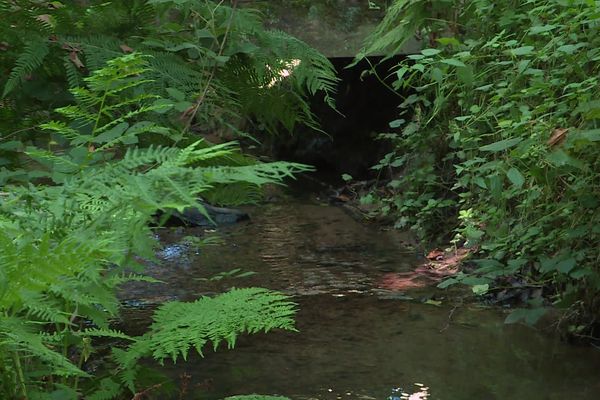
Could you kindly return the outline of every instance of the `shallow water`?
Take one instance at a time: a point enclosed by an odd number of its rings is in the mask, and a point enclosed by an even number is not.
[[[300,333],[278,332],[241,338],[234,350],[207,351],[204,359],[193,356],[189,362],[165,367],[163,372],[176,378],[184,374],[189,376],[187,399],[216,399],[229,395],[255,393],[284,395],[300,399],[384,399],[388,398],[437,399],[600,399],[600,349],[568,346],[545,333],[522,326],[503,325],[504,311],[473,306],[455,307],[437,294],[442,306],[422,303],[437,292],[423,280],[410,278],[405,288],[386,285],[391,276],[407,277],[420,261],[401,234],[358,223],[340,208],[306,201],[272,204],[249,210],[253,221],[218,230],[223,244],[198,248],[183,241],[183,236],[206,234],[200,228],[165,230],[160,234],[165,247],[158,255],[162,262],[149,266],[150,273],[166,283],[150,287],[142,284],[129,286],[123,296],[134,307],[126,314],[130,328],[145,324],[144,304],[156,304],[168,299],[190,300],[200,295],[220,292],[234,286],[259,286],[281,290],[293,296],[299,304],[297,323]],[[216,273],[237,268],[257,273],[247,278],[205,281]]]

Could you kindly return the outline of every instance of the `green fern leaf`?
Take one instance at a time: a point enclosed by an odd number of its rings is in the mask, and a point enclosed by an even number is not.
[[[236,289],[213,298],[204,297],[192,303],[172,302],[163,305],[155,312],[150,332],[139,341],[146,344],[140,349],[149,353],[162,364],[166,358],[171,358],[174,362],[181,356],[186,360],[189,352],[193,347],[201,356],[204,345],[210,342],[215,350],[223,340],[230,348],[234,346],[238,335],[244,333],[266,332],[276,328],[294,330],[295,303],[291,302],[287,296],[264,289],[253,288]],[[147,355],[136,346],[132,346],[129,351],[134,359]]]
[[[26,46],[24,52],[20,55],[15,64],[4,87],[3,96],[4,97],[14,90],[19,84],[25,80],[28,75],[43,64],[45,58],[49,52],[49,48],[46,40],[38,37],[39,38],[33,38]]]

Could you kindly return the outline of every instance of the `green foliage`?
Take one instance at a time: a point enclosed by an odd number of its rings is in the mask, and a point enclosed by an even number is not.
[[[111,328],[110,321],[118,315],[120,305],[116,295],[117,286],[129,281],[155,281],[130,271],[140,271],[136,257],[153,258],[156,243],[149,225],[158,210],[182,210],[187,207],[203,208],[199,200],[216,186],[242,184],[255,187],[268,183],[280,183],[282,179],[305,169],[303,165],[286,163],[231,165],[217,161],[235,157],[236,145],[232,143],[210,146],[200,140],[182,148],[154,146],[141,147],[143,137],[150,132],[168,133],[174,130],[157,124],[156,113],[166,106],[160,97],[141,91],[149,71],[147,57],[134,53],[107,62],[106,66],[84,79],[86,86],[71,89],[77,103],[57,110],[62,119],[45,123],[43,127],[51,132],[53,145],[45,149],[29,145],[23,153],[36,163],[23,162],[22,175],[27,177],[28,185],[7,184],[12,180],[11,170],[4,170],[0,209],[0,373],[3,383],[0,392],[3,398],[77,398],[81,396],[99,399],[116,397],[126,387],[133,389],[137,366],[131,362],[147,354],[161,361],[166,357],[186,356],[191,345],[199,350],[209,340],[216,346],[222,340],[233,346],[237,335],[276,328],[293,329],[294,306],[282,295],[260,289],[245,289],[191,303],[166,303],[157,313],[151,331],[143,337],[131,337]],[[132,343],[127,351],[115,351],[115,360],[121,366],[119,382],[111,377],[98,382],[83,368],[94,354],[95,338],[110,338]]]
[[[158,360],[186,358],[191,347],[200,352],[205,343],[234,345],[237,335],[278,328],[292,329],[295,306],[284,295],[261,289],[243,289],[191,303],[167,303],[158,310],[148,334],[133,338],[111,327],[121,308],[116,293],[120,285],[133,280],[151,282],[136,259],[153,259],[157,244],[150,226],[158,212],[168,213],[194,207],[205,213],[202,203],[241,204],[258,200],[264,184],[277,184],[309,167],[287,162],[262,163],[240,152],[235,141],[214,145],[196,135],[229,132],[245,137],[243,122],[250,119],[272,134],[301,122],[318,129],[307,98],[321,91],[329,104],[337,77],[327,58],[287,34],[264,30],[258,13],[213,1],[161,0],[54,2],[14,0],[0,3],[0,84],[3,96],[0,102],[0,378],[0,398],[112,399],[135,389],[139,358],[151,356]],[[100,339],[122,344],[111,359],[116,372],[100,378],[88,366],[99,356],[94,349]]]
[[[190,350],[194,349],[198,354],[203,355],[202,349],[210,341],[215,352],[221,342],[226,342],[229,349],[234,346],[238,335],[244,333],[257,333],[261,331],[267,332],[276,328],[290,330],[294,330],[295,304],[289,301],[287,296],[263,289],[254,288],[236,289],[213,298],[204,297],[192,303],[172,302],[164,304],[155,312],[152,325],[149,332],[139,338],[125,350],[116,350],[114,356],[123,373],[121,377],[124,383],[133,391],[135,390],[134,381],[140,358],[150,356],[162,364],[166,358],[175,363],[180,356],[186,361]]]
[[[259,14],[252,10],[210,1],[118,1],[107,3],[99,1],[46,4],[18,0],[0,10],[0,18],[7,22],[0,29],[6,48],[0,69],[7,71],[8,80],[0,79],[5,95],[18,100],[12,120],[17,122],[21,116],[20,105],[30,104],[34,98],[44,106],[59,99],[60,85],[41,85],[42,82],[69,82],[69,86],[79,86],[90,71],[103,67],[108,60],[133,51],[151,55],[149,81],[143,84],[144,92],[157,94],[169,99],[174,104],[169,115],[172,122],[178,121],[197,132],[208,133],[227,131],[243,135],[240,128],[244,120],[255,120],[260,128],[276,134],[282,127],[291,131],[296,124],[305,123],[318,130],[317,124],[308,106],[307,97],[322,91],[326,101],[332,105],[331,96],[337,79],[332,65],[325,57],[302,42],[284,33],[265,30],[262,26]],[[288,67],[295,59],[299,62],[297,68]]]
[[[3,97],[14,90],[27,76],[42,65],[45,57],[49,54],[49,49],[45,40],[41,38],[34,38],[31,42],[27,43],[23,52],[17,59],[4,88]]]
[[[162,362],[166,358],[170,358],[175,362],[180,355],[185,359],[190,348],[195,348],[200,355],[205,344],[210,341],[215,351],[222,341],[227,343],[228,348],[234,348],[237,335],[247,333],[267,332],[275,328],[293,330],[294,324],[295,304],[288,301],[286,296],[263,289],[249,288],[245,289],[237,289],[213,298],[204,297],[192,303],[170,302],[160,307],[154,314],[154,322],[144,340],[152,353],[153,358]]]
[[[398,0],[365,49],[365,54],[386,49],[396,51],[413,35],[421,36],[425,48],[418,54],[410,55],[391,71],[395,76],[394,89],[405,94],[399,118],[390,124],[393,131],[381,137],[391,141],[394,150],[376,167],[391,172],[390,190],[395,194],[379,200],[384,208],[397,217],[398,227],[413,227],[425,238],[449,238],[454,231],[454,243],[478,247],[482,256],[488,257],[471,275],[478,278],[473,284],[503,284],[514,275],[527,284],[545,288],[546,297],[557,306],[582,306],[586,313],[596,313],[600,288],[597,245],[600,241],[598,129],[600,125],[599,81],[600,41],[600,1],[520,1],[518,8],[511,1],[410,1]]]

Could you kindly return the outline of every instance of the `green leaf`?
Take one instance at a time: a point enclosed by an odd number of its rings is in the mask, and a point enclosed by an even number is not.
[[[555,267],[557,271],[562,272],[560,273],[568,274],[577,264],[576,260],[573,258],[568,258],[568,259],[558,262]]]
[[[557,263],[557,258],[540,257],[540,269],[539,267],[540,272],[544,273],[552,271],[555,267]]]
[[[575,45],[568,44],[570,45],[563,45],[557,48],[558,53],[559,52],[562,52],[568,54],[572,54],[579,48]]]
[[[561,149],[557,149],[551,153],[547,156],[547,160],[556,166],[560,167],[568,165],[581,169],[584,167],[584,164],[580,161],[572,157],[563,150]]]
[[[392,128],[397,128],[404,124],[406,121],[403,119],[397,119],[395,120],[394,120],[389,123],[389,127]]]
[[[514,186],[520,189],[523,185],[525,181],[525,179],[519,170],[513,167],[507,171],[507,176],[508,178]]]
[[[592,129],[590,130],[586,130],[580,131],[578,132],[579,136],[585,139],[593,142],[600,141],[600,129]]]
[[[490,152],[496,152],[503,151],[516,145],[522,141],[522,138],[514,138],[510,139],[501,140],[497,142],[487,145],[479,147],[479,150]]]
[[[444,280],[437,285],[438,288],[443,289],[447,288],[460,282],[458,279],[454,278],[449,278]]]
[[[441,38],[437,38],[436,41],[441,44],[446,46],[450,45],[453,46],[457,46],[457,47],[461,45],[461,42],[455,38],[453,37],[443,37]]]
[[[93,142],[102,144],[105,143],[110,142],[119,137],[129,128],[129,123],[126,122],[122,122],[110,129],[93,138]]]
[[[549,309],[542,307],[537,307],[530,309],[518,308],[512,311],[506,318],[504,322],[507,324],[511,324],[516,323],[522,321],[529,325],[534,325]]]
[[[455,59],[451,58],[449,59],[444,59],[440,60],[440,62],[448,65],[459,67],[466,67],[466,63],[465,65],[462,61]]]
[[[412,69],[419,70],[417,71],[424,72],[425,68],[426,67],[422,64],[418,63],[412,66]]]
[[[533,52],[534,48],[533,46],[523,46],[518,48],[510,50],[510,54],[514,56],[519,56],[531,54]]]
[[[591,276],[595,274],[594,270],[590,268],[581,268],[571,272],[569,276],[574,279],[580,279],[587,276]]]
[[[431,70],[431,76],[436,82],[441,83],[442,83],[444,75],[441,69],[440,69],[436,67]]]
[[[474,294],[477,295],[481,295],[486,294],[489,290],[489,284],[485,283],[487,284],[481,284],[475,285],[471,288]]]
[[[401,81],[408,70],[408,68],[404,66],[397,70],[396,72],[396,76],[398,81]]]
[[[158,99],[153,103],[153,107],[157,107],[152,111],[159,114],[163,114],[167,112],[171,109],[173,108],[174,104],[172,100],[166,99]]]
[[[533,26],[529,31],[529,35],[533,35],[548,32],[557,28],[558,26],[559,25],[545,24],[547,25],[543,25]]]
[[[425,49],[421,50],[421,53],[426,56],[433,56],[438,54],[441,53],[441,50],[436,49],[432,48],[427,48],[429,49]]]
[[[175,88],[167,88],[166,90],[169,95],[174,99],[181,102],[185,100],[185,94],[179,90]]]

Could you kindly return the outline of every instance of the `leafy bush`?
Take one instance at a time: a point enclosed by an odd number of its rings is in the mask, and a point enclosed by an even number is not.
[[[392,150],[377,168],[391,171],[390,196],[379,199],[383,208],[396,216],[398,227],[413,227],[425,238],[450,238],[449,232],[454,232],[454,242],[478,247],[485,259],[477,261],[478,268],[468,276],[462,275],[446,283],[467,282],[477,285],[503,283],[515,277],[527,286],[543,288],[550,302],[586,316],[588,322],[600,313],[600,273],[598,269],[600,234],[599,187],[600,97],[599,75],[600,47],[600,2],[580,0],[500,1],[396,0],[365,48],[364,54],[379,51],[397,52],[412,35],[420,36],[424,49],[418,54],[410,55],[391,71],[396,77],[393,89],[406,94],[398,119],[389,124],[395,131],[381,136],[392,141]]]

